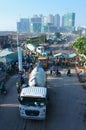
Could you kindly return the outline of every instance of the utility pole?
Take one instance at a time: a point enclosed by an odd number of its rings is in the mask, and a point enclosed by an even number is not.
[[[22,66],[22,49],[19,43],[18,34],[17,32],[17,43],[18,55],[18,64],[19,70],[19,74],[22,75],[22,69],[23,71]]]
[[[47,39],[49,39],[49,32],[50,34],[49,27],[49,22],[48,24],[48,35]]]

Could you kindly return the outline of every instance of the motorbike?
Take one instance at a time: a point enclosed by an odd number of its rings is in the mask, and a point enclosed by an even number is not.
[[[56,76],[61,76],[61,72],[58,71],[58,72],[59,73],[55,72]]]
[[[7,90],[4,86],[1,90],[0,88],[0,94],[5,95],[7,94]]]
[[[54,71],[53,74],[53,75],[57,77],[57,76],[60,77],[61,76],[61,72],[60,71],[56,72],[58,71]]]
[[[67,76],[72,76],[71,71],[69,69],[67,72]]]

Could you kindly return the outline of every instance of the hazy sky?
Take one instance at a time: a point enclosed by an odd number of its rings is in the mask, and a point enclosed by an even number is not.
[[[16,30],[16,22],[21,18],[29,18],[27,17],[31,18],[34,14],[40,15],[38,14],[44,14],[42,15],[46,16],[50,14],[54,14],[52,15],[58,14],[62,17],[65,13],[71,12],[75,12],[76,14],[76,26],[81,25],[86,25],[86,0],[0,0],[0,31],[9,30]]]

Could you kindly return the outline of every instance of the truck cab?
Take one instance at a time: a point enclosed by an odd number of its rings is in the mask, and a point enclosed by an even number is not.
[[[41,87],[33,87],[35,86],[31,87],[23,88],[20,95],[19,96],[19,100],[20,104],[19,105],[20,116],[27,119],[34,119],[41,120],[45,119],[46,115],[46,111],[47,95],[47,88]]]

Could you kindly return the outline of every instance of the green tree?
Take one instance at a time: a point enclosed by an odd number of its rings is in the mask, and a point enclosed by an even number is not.
[[[60,32],[56,32],[55,35],[57,38],[61,38],[61,33]]]
[[[79,38],[71,45],[75,48],[76,48],[76,49],[78,53],[82,53],[86,52],[86,36],[83,36]]]

